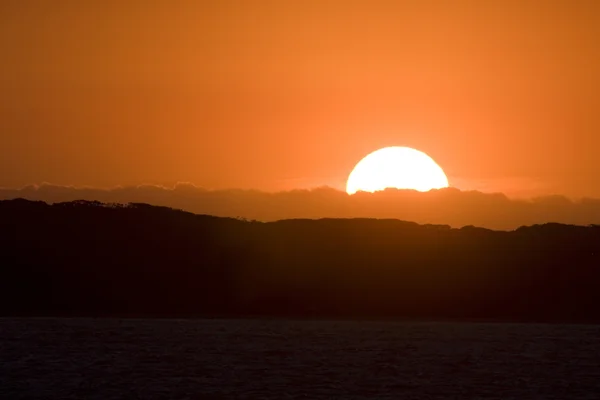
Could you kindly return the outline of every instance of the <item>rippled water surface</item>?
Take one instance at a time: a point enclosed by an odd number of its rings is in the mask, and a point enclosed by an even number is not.
[[[0,319],[0,398],[17,399],[354,399],[600,399],[600,326],[449,323],[221,320],[63,319]]]

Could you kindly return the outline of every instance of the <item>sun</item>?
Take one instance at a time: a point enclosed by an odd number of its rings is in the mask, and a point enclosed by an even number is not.
[[[381,148],[369,154],[357,163],[348,178],[346,192],[351,195],[358,191],[373,192],[383,190],[387,188],[408,189],[413,189],[421,192],[448,187],[448,180],[443,170],[433,159],[423,152],[407,147],[394,147]]]

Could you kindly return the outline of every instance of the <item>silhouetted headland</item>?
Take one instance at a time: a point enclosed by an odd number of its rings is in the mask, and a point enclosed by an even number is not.
[[[441,225],[424,225],[396,220],[354,219],[288,220],[268,223],[202,215],[144,204],[119,205],[85,201],[52,204],[19,199],[0,201],[0,315],[171,316],[255,316],[309,318],[487,319],[491,320],[600,322],[600,226],[538,225],[510,231],[496,231],[472,227],[456,229]]]
[[[197,214],[205,214],[224,217],[239,217],[267,222],[290,219],[351,218],[397,219],[425,224],[433,222],[457,228],[470,225],[497,230],[513,230],[523,226],[546,223],[550,221],[575,225],[600,224],[600,199],[586,199],[572,200],[562,196],[543,196],[526,200],[513,198],[501,193],[487,193],[475,191],[463,191],[453,187],[425,192],[389,188],[375,193],[361,192],[349,196],[346,192],[327,187],[276,192],[234,189],[228,190],[209,190],[186,183],[180,183],[170,187],[151,185],[129,186],[104,189],[89,187],[75,187],[47,184],[27,186],[19,189],[0,189],[0,201],[19,198],[50,203],[70,202],[76,200],[100,201],[104,203],[144,203],[184,210]]]

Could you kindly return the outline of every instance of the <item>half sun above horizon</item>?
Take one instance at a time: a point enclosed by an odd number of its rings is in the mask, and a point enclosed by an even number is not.
[[[423,192],[448,187],[448,180],[443,170],[433,159],[423,152],[407,147],[395,147],[382,148],[371,153],[358,162],[348,177],[346,190],[348,194],[353,194],[359,191],[370,192],[380,191],[387,188],[406,189],[412,189]]]

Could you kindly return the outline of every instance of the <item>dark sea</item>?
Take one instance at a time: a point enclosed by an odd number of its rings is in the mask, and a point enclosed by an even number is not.
[[[236,320],[58,319],[0,319],[0,399],[392,399],[600,399],[600,326],[572,325],[399,322]]]

